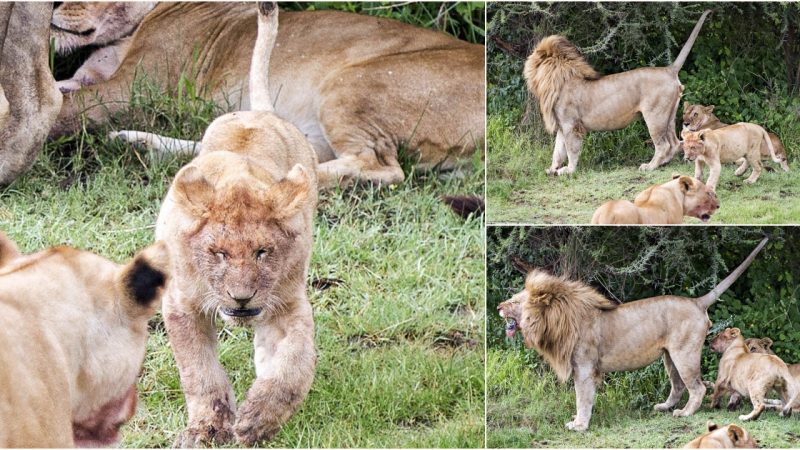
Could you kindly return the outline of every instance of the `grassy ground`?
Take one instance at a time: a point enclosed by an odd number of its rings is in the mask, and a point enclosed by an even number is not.
[[[652,405],[666,398],[668,391],[667,377],[660,362],[639,371],[607,377],[603,387],[599,389],[589,430],[583,433],[567,431],[564,425],[575,413],[575,394],[571,382],[563,385],[557,382],[552,372],[540,360],[518,349],[489,349],[487,355],[487,447],[492,448],[558,447],[563,448],[679,448],[706,431],[706,421],[711,420],[720,425],[735,423],[746,429],[758,442],[761,448],[797,448],[800,444],[800,418],[780,418],[776,411],[766,411],[757,421],[741,423],[738,416],[749,412],[750,403],[745,400],[738,411],[729,412],[725,409],[713,410],[708,407],[710,401],[707,397],[701,409],[693,416],[686,418],[675,418],[668,414],[652,411]],[[641,396],[643,385],[650,386],[651,395]],[[688,397],[684,395],[682,406]]]
[[[645,144],[647,133],[641,121],[621,131],[590,133],[583,144],[581,157],[575,174],[563,177],[548,177],[545,173],[551,162],[553,139],[534,126],[532,131],[521,131],[499,116],[489,118],[487,125],[488,154],[487,159],[487,222],[492,223],[589,224],[594,211],[604,202],[614,199],[633,200],[637,194],[652,185],[669,181],[673,172],[693,176],[694,164],[682,161],[682,154],[677,156],[672,162],[652,172],[642,172],[638,170],[639,163],[649,162],[653,154],[653,147]],[[711,220],[710,224],[789,224],[800,223],[800,170],[796,164],[798,152],[794,151],[800,144],[800,129],[795,135],[784,134],[782,138],[789,152],[789,161],[794,170],[786,174],[775,163],[765,163],[778,169],[771,172],[765,171],[754,185],[744,185],[743,178],[734,176],[735,166],[724,165],[717,191],[721,207]],[[623,160],[604,160],[604,152],[610,153],[612,148],[628,148]],[[701,224],[698,219],[686,217],[684,224]]]
[[[343,282],[324,290],[309,288],[315,316],[318,368],[312,390],[301,409],[269,445],[277,447],[481,447],[484,443],[484,247],[482,218],[459,219],[438,200],[439,195],[461,193],[482,194],[484,173],[478,160],[472,173],[465,178],[443,181],[433,176],[412,175],[401,186],[380,190],[364,187],[322,193],[315,228],[315,241],[309,281],[334,278]],[[106,129],[49,143],[31,171],[10,187],[0,190],[0,227],[27,252],[61,243],[91,250],[120,262],[126,259],[153,240],[153,223],[172,177],[189,158],[154,161],[130,147],[104,139]],[[123,428],[123,447],[168,447],[188,420],[178,374],[159,315],[150,322],[152,331],[140,384],[140,402],[135,419]],[[145,130],[195,139],[220,110],[190,95],[180,100],[169,100],[142,86],[131,113],[118,119],[114,127]],[[249,329],[220,329],[220,355],[240,400],[254,377],[251,336]]]

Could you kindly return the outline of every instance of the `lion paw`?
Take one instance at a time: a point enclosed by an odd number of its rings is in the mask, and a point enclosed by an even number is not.
[[[673,417],[687,417],[691,415],[691,412],[689,412],[683,409],[677,409],[673,411]]]
[[[675,406],[670,404],[665,402],[666,403],[662,403],[654,405],[654,409],[655,411],[664,412],[668,412]]]
[[[68,80],[56,81],[56,86],[62,94],[66,94],[72,92],[77,91],[81,89],[81,83],[75,80]]]
[[[747,184],[754,184],[755,182],[755,181],[747,179],[748,180],[744,180],[744,183]]]
[[[227,424],[220,428],[210,425],[188,427],[178,435],[172,446],[174,448],[191,448],[206,447],[212,444],[219,445],[227,444],[233,442],[234,435],[231,427]]]
[[[550,168],[545,170],[546,175],[551,176],[557,175],[557,169]]]
[[[582,432],[587,430],[588,428],[588,423],[582,423],[575,421],[571,421],[566,424],[566,428],[569,430]]]
[[[751,419],[750,415],[740,415],[738,416],[739,420],[744,421],[749,421]]]
[[[640,165],[639,168],[640,171],[650,171],[654,169],[654,168],[650,166],[651,165],[646,163]]]
[[[238,444],[247,447],[252,447],[262,441],[270,441],[280,429],[280,425],[275,422],[269,415],[269,412],[263,410],[263,406],[258,402],[245,402],[239,409],[237,413],[237,419],[234,427],[234,431]]]

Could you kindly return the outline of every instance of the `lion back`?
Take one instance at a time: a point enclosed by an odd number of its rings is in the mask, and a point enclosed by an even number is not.
[[[584,283],[554,276],[540,270],[534,270],[527,275],[525,288],[529,295],[528,301],[522,304],[521,327],[527,346],[535,348],[550,364],[560,381],[565,382],[572,372],[572,354],[596,315],[602,310],[615,309],[617,305]]]
[[[526,80],[529,92],[538,99],[546,128],[550,133],[554,133],[558,128],[554,110],[556,102],[560,95],[561,91],[568,82],[574,80],[595,80],[601,77],[583,58],[575,45],[562,36],[554,35],[543,38],[528,58],[524,66],[524,76]]]

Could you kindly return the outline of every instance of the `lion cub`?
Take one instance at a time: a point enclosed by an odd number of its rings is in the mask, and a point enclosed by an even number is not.
[[[258,7],[258,33],[253,54],[250,81],[250,102],[254,110],[230,113],[217,118],[207,127],[199,156],[179,171],[164,201],[157,221],[156,236],[166,241],[173,257],[174,280],[169,284],[162,312],[179,371],[189,416],[187,427],[177,438],[175,446],[186,447],[231,443],[248,447],[273,437],[301,404],[310,390],[315,370],[314,323],[305,285],[312,246],[312,227],[317,198],[316,153],[299,129],[273,113],[267,81],[270,54],[277,32],[277,6],[261,3]],[[236,396],[217,355],[217,333],[215,321],[217,316],[234,325],[251,325],[255,330],[255,379],[242,404],[237,409]]]
[[[753,438],[742,428],[734,424],[727,425],[720,428],[713,421],[708,421],[707,426],[708,432],[698,437],[686,444],[683,448],[757,448],[758,442]]]
[[[716,190],[721,170],[721,163],[732,163],[744,158],[740,166],[735,172],[736,177],[743,175],[748,168],[748,164],[753,166],[752,173],[745,183],[750,184],[755,183],[761,174],[762,168],[760,150],[762,143],[766,143],[774,161],[780,162],[767,133],[762,127],[749,123],[739,123],[714,130],[702,130],[695,132],[685,131],[681,133],[683,140],[683,148],[686,158],[695,162],[695,178],[702,179],[705,164],[709,164],[710,172],[709,177],[706,183],[712,190]]]
[[[592,217],[591,224],[681,224],[684,216],[696,217],[704,222],[708,222],[711,216],[719,207],[719,202],[714,191],[710,189],[701,181],[674,173],[670,182],[652,186],[637,195],[633,203],[626,200],[615,200],[606,202],[597,209]]]
[[[800,399],[800,386],[791,375],[786,364],[778,356],[750,352],[738,328],[728,328],[713,339],[710,347],[712,351],[722,353],[711,403],[711,407],[718,408],[720,397],[727,391],[734,391],[743,396],[748,396],[753,404],[753,411],[747,415],[740,415],[739,419],[745,421],[758,418],[765,408],[764,397],[770,388],[774,388],[780,392],[785,405],[781,411],[780,416],[790,415],[794,406]]]
[[[13,243],[0,232],[0,340],[3,344],[0,362],[0,447],[92,447],[112,445],[119,440],[119,428],[134,415],[137,400],[136,383],[144,359],[149,320],[158,308],[167,278],[168,254],[165,246],[159,242],[141,251],[129,262],[122,266],[89,252],[66,247],[56,247],[30,255],[20,255]]]

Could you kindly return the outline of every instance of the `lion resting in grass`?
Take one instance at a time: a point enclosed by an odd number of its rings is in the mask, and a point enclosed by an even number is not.
[[[671,181],[658,185],[654,185],[637,195],[633,203],[626,200],[615,200],[604,203],[593,213],[591,224],[681,224],[684,216],[696,217],[704,222],[709,222],[711,215],[720,207],[715,192],[706,187],[703,182],[690,177],[673,174]]]
[[[56,247],[31,255],[20,255],[13,243],[0,232],[0,339],[3,343],[0,360],[0,447],[91,447],[112,445],[119,440],[119,428],[134,415],[137,400],[136,383],[144,359],[149,320],[158,308],[167,278],[168,256],[164,243],[158,243],[138,253],[130,262],[121,266],[89,252],[65,247]]]
[[[176,447],[195,447],[212,443],[251,447],[274,436],[302,403],[310,389],[315,370],[314,323],[305,285],[312,246],[312,228],[317,196],[315,151],[298,129],[272,112],[267,82],[270,51],[277,35],[277,6],[259,4],[258,35],[253,56],[250,92],[251,111],[229,113],[214,120],[204,134],[201,154],[178,172],[161,208],[156,229],[156,237],[166,241],[173,256],[174,280],[169,284],[162,312],[179,371],[189,415],[188,427],[177,437]],[[254,329],[256,378],[238,409],[235,394],[217,355],[216,315],[235,325],[251,325]]]
[[[767,133],[762,127],[749,123],[739,123],[714,130],[703,130],[695,132],[682,131],[683,147],[685,158],[695,162],[695,179],[702,180],[705,165],[709,165],[709,176],[706,182],[709,188],[715,191],[720,175],[722,163],[730,163],[745,159],[734,173],[737,177],[743,175],[747,169],[748,165],[752,165],[752,174],[744,181],[747,185],[755,183],[761,174],[762,168],[760,154],[761,145],[765,143],[776,162],[781,162],[777,156]]]
[[[684,130],[693,132],[708,129],[712,130],[728,126],[728,124],[722,123],[713,113],[714,105],[706,106],[697,104],[692,105],[684,101],[683,126]],[[791,171],[788,165],[788,160],[785,148],[779,137],[771,132],[767,132],[775,154],[779,160],[780,165],[785,172]],[[760,148],[760,156],[762,161],[773,159],[768,146],[765,141]],[[746,159],[740,159],[735,162],[741,165]]]
[[[606,76],[600,75],[582,57],[577,48],[564,37],[556,35],[543,38],[525,62],[524,73],[529,92],[537,98],[547,132],[556,134],[552,164],[546,172],[551,175],[572,174],[576,168],[584,135],[589,131],[604,131],[624,128],[640,114],[645,119],[656,152],[650,163],[641,165],[640,170],[652,170],[670,161],[680,147],[675,132],[674,120],[683,90],[678,74],[689,53],[709,12],[705,10],[672,66],[659,68],[648,67]]]
[[[664,295],[618,305],[583,283],[554,276],[540,270],[533,270],[526,277],[524,289],[498,306],[499,315],[506,320],[506,335],[512,338],[518,330],[523,334],[525,345],[541,354],[562,382],[572,376],[576,389],[577,416],[565,425],[569,430],[584,431],[588,429],[597,384],[606,372],[634,370],[648,365],[662,356],[671,384],[668,400],[654,406],[657,411],[668,411],[676,406],[687,387],[690,397],[684,408],[672,411],[674,416],[691,416],[701,405],[706,389],[701,379],[701,353],[710,323],[706,310],[743,273],[767,242],[766,237],[736,269],[707,294],[698,298]]]
[[[686,444],[683,448],[758,448],[758,443],[749,433],[742,428],[734,424],[730,424],[722,427],[717,426],[714,422],[708,421],[707,426],[708,432],[698,437]]]
[[[464,42],[439,32],[423,29],[389,19],[332,11],[288,12],[281,15],[281,28],[271,66],[271,97],[277,114],[297,126],[314,146],[321,164],[318,171],[322,187],[356,179],[388,184],[401,182],[405,177],[398,158],[398,147],[406,148],[418,169],[455,170],[471,166],[473,153],[482,147],[485,133],[484,46]],[[91,127],[108,122],[111,116],[128,108],[135,74],[144,75],[167,93],[174,93],[183,75],[193,81],[197,93],[227,108],[250,109],[247,88],[252,46],[256,38],[256,15],[248,3],[160,3],[143,18],[117,57],[120,61],[110,78],[66,95],[59,119],[50,136],[56,137],[80,130],[80,116],[84,113]],[[55,36],[57,40],[66,33],[102,28],[107,17],[95,12],[83,21],[59,22],[61,27],[70,29]],[[140,140],[163,151],[198,150],[192,142],[159,139],[151,135]],[[57,18],[62,7],[79,8],[65,2],[54,11]]]

